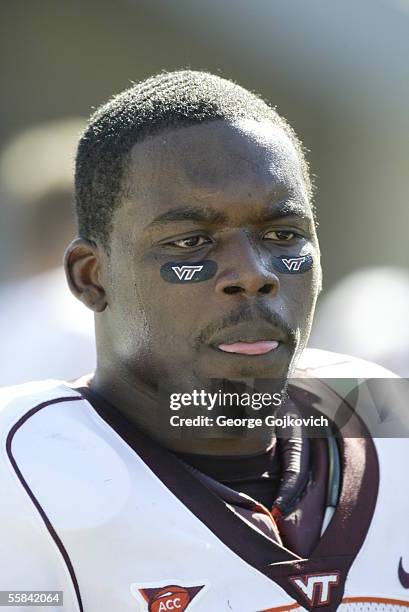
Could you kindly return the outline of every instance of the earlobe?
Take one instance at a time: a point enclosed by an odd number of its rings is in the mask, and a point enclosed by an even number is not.
[[[67,248],[64,257],[64,266],[68,284],[72,293],[89,308],[95,312],[102,312],[107,307],[106,294],[101,282],[100,276],[100,261],[98,251],[98,247],[86,239],[80,238],[76,238]]]

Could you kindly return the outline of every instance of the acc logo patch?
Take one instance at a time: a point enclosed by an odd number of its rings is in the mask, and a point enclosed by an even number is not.
[[[199,593],[201,594],[206,585],[202,580],[203,584],[195,586],[180,586],[183,581],[177,580],[173,580],[164,586],[162,581],[160,586],[156,583],[145,584],[145,586],[134,584],[131,585],[131,592],[145,606],[140,609],[148,612],[179,612],[190,611],[193,607]]]
[[[291,257],[291,256],[286,257],[282,256],[278,257],[274,257],[272,262],[275,269],[279,272],[286,274],[296,274],[303,273],[311,269],[313,264],[313,257],[309,254],[304,255]]]

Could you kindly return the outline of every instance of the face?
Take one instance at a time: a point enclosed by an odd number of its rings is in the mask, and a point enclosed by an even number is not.
[[[149,138],[134,147],[130,158],[123,205],[114,214],[109,255],[100,249],[101,281],[105,291],[107,306],[97,317],[97,336],[99,340],[99,359],[130,380],[150,382],[169,380],[180,387],[205,386],[207,379],[286,378],[307,341],[321,277],[318,245],[313,218],[297,152],[283,131],[269,123],[244,121],[233,124],[218,121],[184,128],[171,129]],[[182,278],[184,265],[203,266],[210,272],[197,282],[170,282],[162,270],[177,267]],[[283,268],[282,260],[306,256],[313,265],[299,271]]]

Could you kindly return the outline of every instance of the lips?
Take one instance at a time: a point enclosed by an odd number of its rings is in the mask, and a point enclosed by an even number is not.
[[[229,344],[222,344],[218,345],[218,349],[224,352],[237,354],[244,355],[261,355],[266,354],[274,350],[279,346],[279,342],[275,340],[270,341],[264,340],[253,342],[237,342]]]
[[[210,344],[213,348],[225,353],[248,356],[265,355],[277,349],[286,338],[282,330],[276,327],[271,326],[264,322],[259,321],[251,324],[238,324],[233,327],[224,329],[218,334],[211,339]]]

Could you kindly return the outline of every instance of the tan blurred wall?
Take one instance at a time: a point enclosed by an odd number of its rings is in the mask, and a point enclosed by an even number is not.
[[[0,43],[3,99],[0,146],[20,130],[42,121],[76,115],[87,116],[93,107],[129,84],[129,79],[137,80],[157,71],[187,66],[219,71],[271,100],[292,123],[311,151],[312,170],[317,176],[320,235],[324,257],[325,281],[327,288],[346,273],[361,266],[383,264],[408,266],[409,248],[407,239],[409,176],[408,112],[409,88],[409,15],[400,1],[363,0],[358,3],[352,0],[337,1],[313,0],[303,3],[293,0],[210,0],[193,2],[189,0],[116,0],[56,2],[49,0],[28,3],[24,0],[3,4]],[[2,277],[7,277],[14,242],[10,230],[14,213],[6,210],[3,200],[3,222],[0,231]]]

